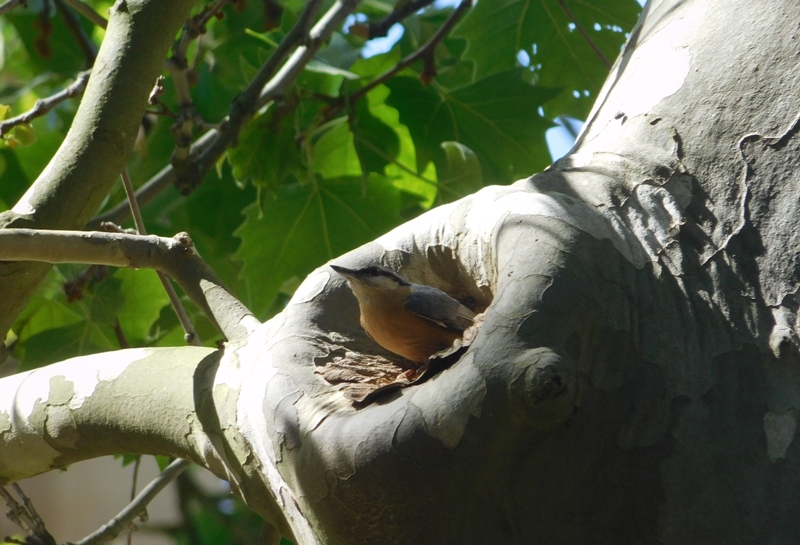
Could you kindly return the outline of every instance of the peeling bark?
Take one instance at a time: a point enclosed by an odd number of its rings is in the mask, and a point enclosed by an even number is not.
[[[411,281],[433,285],[486,312],[479,333],[460,360],[433,377],[358,407],[316,371],[345,350],[393,358],[367,337],[358,324],[357,303],[342,279],[323,266],[305,280],[284,312],[236,344],[226,346],[216,365],[204,367],[201,381],[214,393],[194,398],[196,413],[208,440],[198,458],[224,472],[252,507],[301,544],[481,543],[794,543],[800,533],[800,446],[795,440],[800,403],[800,364],[797,326],[800,241],[792,219],[798,175],[798,39],[799,5],[785,0],[757,3],[665,0],[648,4],[572,153],[544,172],[509,187],[493,187],[429,213],[336,261],[351,268],[371,263],[387,264]],[[30,435],[42,445],[44,461],[25,469],[6,454],[13,447],[0,430],[0,477],[9,480],[54,465],[47,448],[75,446],[70,413],[57,413]],[[53,395],[68,390],[66,383],[53,382]]]

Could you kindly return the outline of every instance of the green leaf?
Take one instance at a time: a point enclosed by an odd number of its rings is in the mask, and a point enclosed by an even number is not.
[[[22,11],[14,10],[3,17],[12,24],[22,41],[28,54],[28,60],[39,73],[48,72],[73,75],[77,71],[87,68],[87,59],[78,41],[62,18],[54,14],[47,18],[47,22],[43,28],[41,16],[32,10]],[[87,34],[91,34],[93,25],[83,18],[79,18],[79,24]]]
[[[274,30],[263,33],[259,33],[249,28],[245,28],[244,32],[247,35],[255,38],[269,46],[273,48],[277,47],[283,33],[279,31]]]
[[[19,162],[20,167],[28,178],[32,180],[37,178],[63,141],[64,135],[48,123],[49,118],[38,118],[33,121],[33,126],[36,127],[37,139],[36,145],[30,146],[17,146],[13,151]]]
[[[242,278],[249,287],[251,309],[263,317],[282,287],[294,278],[302,278],[326,261],[371,240],[400,223],[400,192],[385,178],[374,174],[365,180],[359,177],[319,181],[302,186],[298,184],[280,188],[275,197],[263,204],[263,215],[255,204],[245,209],[246,220],[236,233],[243,241],[235,257],[243,262]]]
[[[15,151],[0,148],[0,185],[0,211],[11,208],[25,192],[30,184],[30,181],[21,167]]]
[[[234,182],[231,165],[226,161],[221,164],[221,177],[208,176],[192,195],[158,211],[161,215],[153,216],[149,215],[145,219],[147,225],[175,225],[189,232],[197,250],[203,258],[224,281],[228,287],[236,293],[243,291],[238,284],[239,263],[231,258],[239,245],[239,239],[232,234],[242,221],[241,210],[255,200],[257,192],[252,184],[242,187]],[[153,207],[147,207],[144,212],[156,212]],[[172,231],[163,233],[172,235]]]
[[[370,103],[363,99],[357,102],[354,109],[349,117],[350,127],[353,134],[355,147],[363,172],[383,173],[385,167],[396,158],[400,150],[400,143],[397,133],[388,125],[373,115],[370,109]]]
[[[327,47],[318,52],[315,58],[326,63],[343,69],[347,69],[362,56],[360,46],[352,45],[345,36],[338,32],[334,32],[331,37]]]
[[[84,295],[89,311],[89,319],[96,323],[112,327],[117,324],[117,313],[124,303],[125,297],[121,291],[121,280],[115,277],[109,277],[98,283],[91,293]]]
[[[322,135],[314,142],[312,151],[311,170],[329,179],[352,176],[360,176],[362,172],[361,167],[354,143],[352,134],[345,118],[340,118],[331,122],[325,127]]]
[[[382,74],[395,66],[400,60],[400,54],[398,48],[392,48],[390,51],[367,58],[362,58],[358,60],[350,67],[350,71],[361,76],[365,82],[367,82]]]
[[[142,269],[142,270],[120,269],[115,271],[114,278],[119,281],[119,289],[123,299],[122,304],[117,308],[116,317],[123,332],[129,343],[133,346],[139,346],[148,341],[151,327],[158,319],[162,308],[169,305],[169,299],[164,288],[155,271]]]
[[[478,190],[484,185],[480,163],[475,153],[467,147],[457,142],[442,142],[442,146],[446,157],[446,169],[439,174],[439,193],[437,204],[449,202],[470,194]]]
[[[545,107],[548,116],[569,115],[584,120],[609,70],[556,0],[482,0],[476,5],[454,32],[454,36],[466,39],[470,42],[464,58],[475,61],[477,79],[493,73],[518,66],[517,55],[521,50],[527,53],[536,83],[543,86],[561,87],[565,92]],[[584,0],[566,0],[567,7],[577,21],[610,62],[615,60],[626,38],[624,30],[632,28],[641,9],[635,0],[604,2]]]
[[[19,343],[19,348],[22,354],[22,370],[28,370],[46,364],[82,355],[86,355],[120,348],[111,329],[88,321],[81,321],[72,325],[52,328],[41,331]]]
[[[19,348],[24,366],[28,368],[70,357],[120,348],[114,328],[119,323],[129,343],[134,346],[145,344],[151,325],[158,319],[161,308],[168,304],[168,299],[154,271],[115,270],[114,276],[102,279],[83,291],[81,300],[68,303],[62,287],[66,279],[59,269],[54,269],[48,276],[44,284],[15,325],[19,340]],[[75,266],[61,266],[72,276],[83,268]]]
[[[31,124],[24,124],[14,127],[10,134],[13,139],[23,146],[29,146],[33,144],[38,140]]]
[[[137,461],[142,456],[139,454],[134,454],[128,453],[126,454],[118,455],[114,455],[114,459],[121,459],[122,466],[125,467]]]
[[[172,460],[168,456],[160,455],[153,456],[154,457],[158,467],[160,471],[164,471],[168,467]]]
[[[450,92],[430,86],[425,88],[416,78],[398,77],[386,83],[392,92],[386,102],[400,111],[400,121],[409,128],[416,147],[418,170],[432,160],[439,171],[446,171],[446,155],[441,143],[451,141],[461,143],[474,151],[480,162],[484,177],[488,183],[507,183],[542,169],[551,162],[544,134],[552,124],[539,115],[538,107],[557,93],[553,90],[534,86],[522,80],[520,68],[495,74],[468,86]]]
[[[261,114],[245,126],[241,133],[237,147],[229,151],[228,155],[233,168],[234,177],[240,182],[250,182],[257,186],[274,190],[292,176],[300,178],[304,169],[301,155],[295,140],[294,116],[292,111],[280,111],[276,108],[269,108],[265,113]]]

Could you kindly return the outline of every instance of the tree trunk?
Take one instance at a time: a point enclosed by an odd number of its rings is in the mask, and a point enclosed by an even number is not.
[[[226,347],[213,383],[213,401],[203,400],[197,415],[227,472],[254,509],[270,518],[282,510],[287,520],[274,522],[302,544],[451,543],[591,544],[796,543],[800,534],[800,447],[794,443],[800,399],[797,317],[799,233],[790,219],[797,199],[794,181],[800,159],[798,73],[800,4],[787,0],[742,1],[668,0],[648,4],[622,53],[573,152],[546,171],[507,188],[488,188],[460,202],[439,208],[336,261],[349,267],[380,261],[412,280],[442,288],[485,314],[476,337],[457,362],[427,380],[358,405],[345,397],[346,385],[332,385],[317,372],[349,352],[385,355],[359,327],[356,301],[341,279],[326,266],[309,276],[286,309],[239,346]],[[0,455],[8,445],[0,428]]]
[[[800,372],[797,350],[798,231],[791,219],[797,201],[798,129],[798,3],[777,0],[768,2],[662,1],[648,5],[615,67],[573,152],[547,171],[508,188],[488,189],[448,208],[438,210],[340,261],[346,266],[375,260],[391,265],[412,281],[432,283],[488,308],[478,337],[460,361],[432,379],[358,410],[334,405],[336,397],[297,367],[296,353],[320,365],[329,350],[319,339],[331,331],[358,336],[355,302],[345,288],[324,293],[325,271],[311,276],[282,318],[282,341],[272,348],[285,378],[261,385],[278,401],[267,402],[267,432],[282,455],[275,461],[284,475],[293,475],[307,515],[325,543],[616,543],[795,543],[800,535],[800,519],[794,509],[800,499],[800,451],[794,441],[800,396]],[[319,332],[311,341],[288,334],[309,329]]]

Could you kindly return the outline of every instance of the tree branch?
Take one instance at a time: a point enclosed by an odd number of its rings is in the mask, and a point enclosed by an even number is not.
[[[13,128],[17,126],[29,123],[34,119],[44,115],[62,102],[70,98],[73,98],[81,94],[85,89],[91,74],[91,70],[86,70],[78,74],[75,81],[63,90],[48,97],[43,99],[37,100],[32,108],[24,113],[0,122],[0,137],[6,134]]]
[[[432,64],[433,54],[436,48],[468,8],[472,7],[472,0],[462,0],[461,2],[432,38],[418,50],[404,58],[393,67],[348,97],[348,105],[351,106],[373,89],[391,78],[398,73],[418,60],[423,59],[426,65],[423,71],[423,77],[428,76],[432,79],[435,75],[435,65]]]
[[[9,0],[0,5],[0,16],[4,15],[9,12],[17,6],[20,5],[27,7],[27,0]]]
[[[176,459],[163,472],[146,486],[135,499],[113,518],[94,533],[78,541],[73,545],[102,545],[113,540],[130,527],[146,510],[147,505],[172,481],[190,466],[191,462],[183,459]]]
[[[79,357],[1,379],[0,388],[7,394],[0,397],[0,484],[18,481],[72,463],[105,455],[125,453],[160,454],[189,459],[209,469],[222,478],[229,478],[214,449],[209,447],[209,440],[198,418],[198,407],[212,396],[213,370],[218,363],[219,350],[187,346],[176,348],[137,348]],[[75,441],[80,441],[81,448],[75,448]],[[64,404],[65,394],[70,401]]]
[[[421,75],[422,79],[429,81],[436,75],[436,70],[433,57],[436,48],[449,32],[459,19],[472,5],[472,0],[462,0],[461,2],[433,37],[419,49],[398,62],[395,66],[388,70],[342,100],[339,104],[328,109],[321,123],[329,121],[346,108],[350,108],[359,100],[376,87],[389,80],[398,73],[418,60],[423,59],[425,66]]]
[[[65,0],[65,2],[91,22],[100,27],[106,30],[108,23],[108,21],[89,6],[79,0]]]
[[[156,271],[159,279],[168,296],[172,307],[185,333],[184,337],[186,342],[200,347],[202,343],[175,289],[165,274],[160,271]],[[139,235],[147,235],[145,224],[136,198],[127,168],[124,168],[122,172],[123,185],[128,201],[131,212]]]
[[[259,324],[252,314],[240,301],[227,291],[222,282],[197,254],[188,235],[183,233],[171,238],[100,232],[12,229],[0,230],[0,261],[32,261],[50,263],[77,263],[96,264],[132,268],[151,268],[164,272],[173,278],[229,340],[239,339]]]
[[[211,4],[206,5],[200,13],[186,22],[180,36],[173,46],[173,55],[166,64],[173,78],[179,110],[171,131],[175,136],[176,145],[173,154],[173,162],[183,162],[189,158],[193,131],[195,120],[198,116],[191,97],[189,79],[189,65],[187,57],[187,53],[190,43],[207,31],[206,25],[210,19],[219,13],[225,5],[231,2],[231,0],[216,0]]]
[[[164,168],[136,191],[136,199],[143,206],[173,183],[183,193],[189,193],[198,185],[220,158],[235,142],[242,127],[260,107],[275,98],[293,82],[306,64],[335,29],[339,27],[360,0],[339,1],[335,3],[311,31],[314,39],[310,39],[307,30],[322,1],[314,0],[307,4],[297,23],[278,46],[231,108],[229,116],[220,124],[220,128],[209,130],[195,141],[185,161],[173,160],[173,164]],[[129,216],[128,201],[124,201],[93,219],[89,226],[96,230],[104,220],[119,224]],[[302,48],[302,54],[286,61],[293,50],[305,41],[309,41],[310,45]],[[270,91],[265,91],[265,86],[269,83]]]
[[[235,145],[241,128],[255,113],[261,107],[282,95],[301,73],[303,69],[336,28],[339,28],[349,14],[353,11],[360,0],[337,0],[310,31],[307,31],[322,1],[318,0],[311,0],[306,6],[299,20],[262,67],[243,93],[238,96],[232,105],[228,118],[224,121],[220,130],[212,132],[216,135],[196,160],[189,160],[183,164],[173,163],[177,173],[177,186],[182,193],[187,193],[194,189],[227,150]]]
[[[6,514],[9,519],[20,528],[28,533],[30,542],[42,545],[56,545],[55,540],[46,528],[45,523],[36,510],[30,498],[26,495],[18,484],[14,483],[12,487],[22,502],[22,506],[4,487],[0,487],[0,496],[5,502],[9,510]]]
[[[433,3],[435,0],[411,0],[406,3],[399,3],[391,13],[377,22],[369,24],[368,39],[372,39],[380,37],[385,37],[392,26],[410,15]]]

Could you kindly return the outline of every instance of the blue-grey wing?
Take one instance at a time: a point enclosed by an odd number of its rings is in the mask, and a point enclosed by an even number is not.
[[[462,332],[472,325],[475,313],[442,291],[429,286],[414,284],[405,306],[406,310],[436,323],[444,327],[455,331]]]

